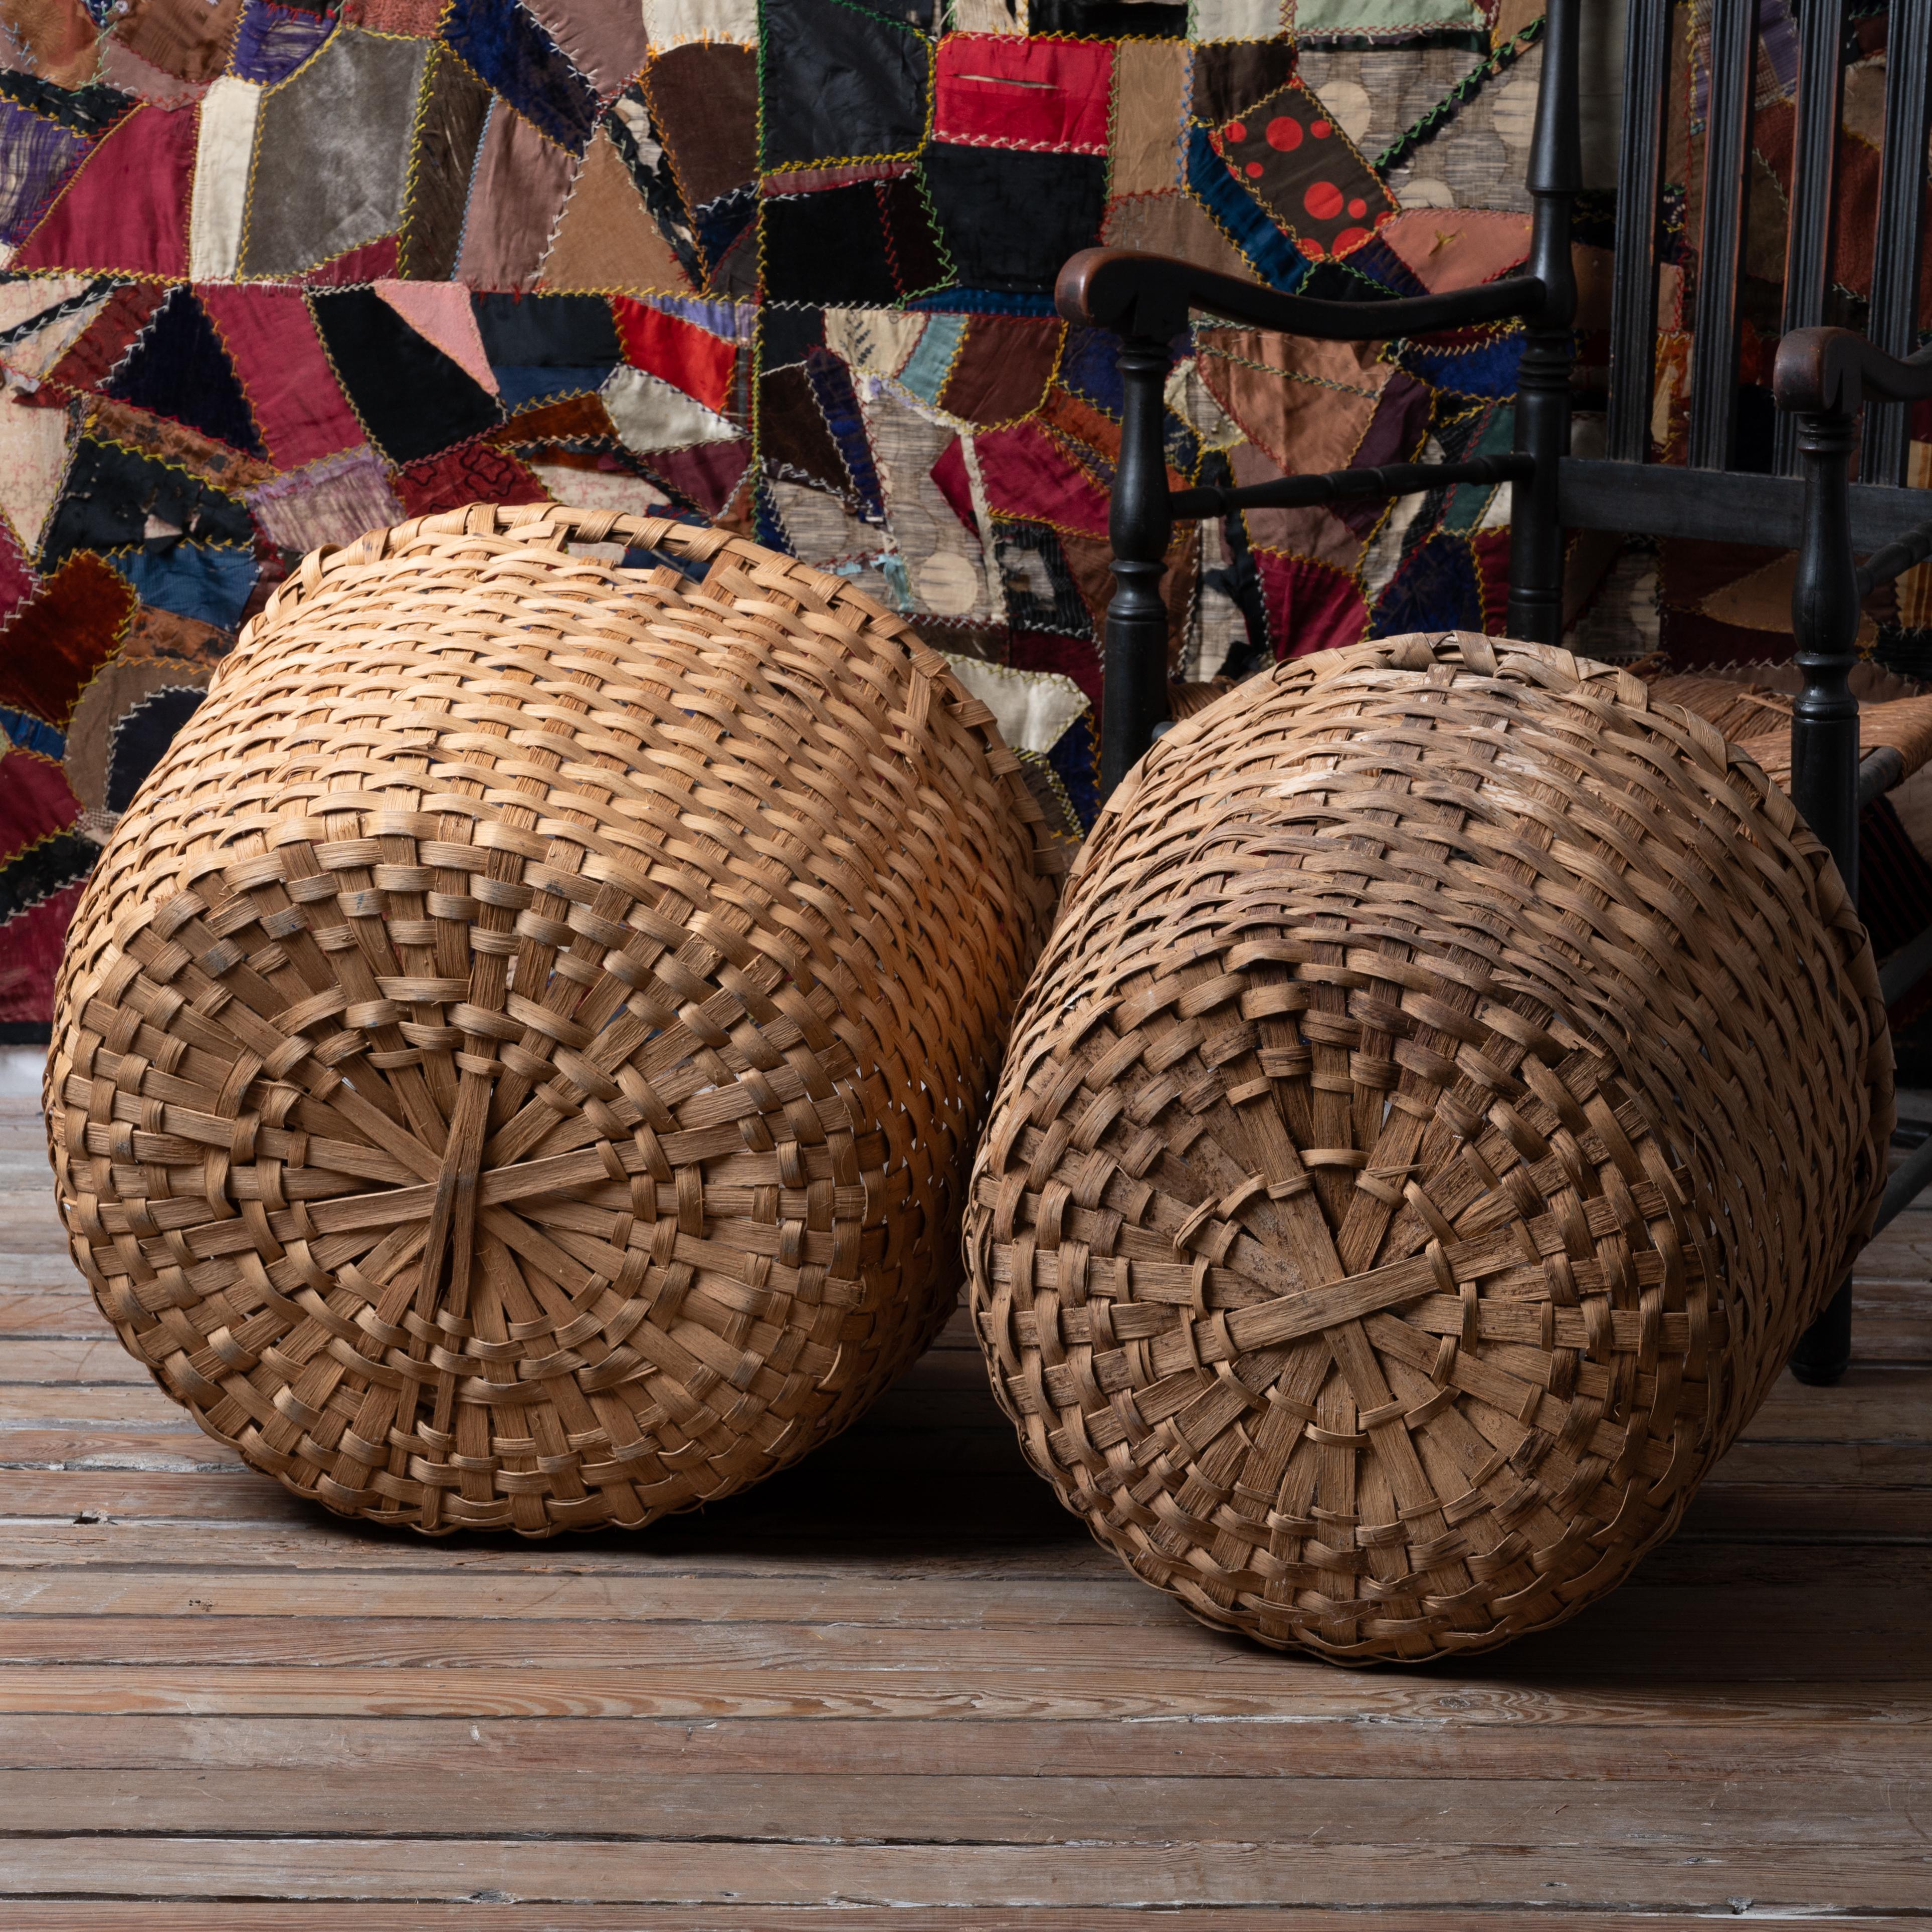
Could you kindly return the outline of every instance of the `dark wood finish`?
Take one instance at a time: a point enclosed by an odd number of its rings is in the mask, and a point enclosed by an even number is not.
[[[1673,466],[1570,458],[1560,466],[1559,514],[1564,527],[1796,548],[1803,532],[1804,489],[1802,480],[1754,474],[1729,473],[1715,488],[1712,475]],[[1847,494],[1855,545],[1862,554],[1906,538],[1922,525],[1932,502],[1922,493],[1854,484]]]
[[[1180,259],[1138,251],[1096,248],[1082,250],[1068,260],[1056,280],[1055,307],[1069,320],[1165,343],[1184,329],[1192,313],[1320,340],[1379,340],[1394,335],[1424,334],[1524,315],[1540,300],[1540,292],[1519,276],[1444,294],[1366,303],[1329,301],[1277,291],[1213,272]]]
[[[1460,483],[1494,484],[1527,476],[1534,466],[1533,459],[1520,454],[1481,456],[1462,463],[1433,464],[1405,464],[1286,478],[1239,488],[1210,486],[1176,494],[1171,497],[1172,513],[1178,518],[1204,518],[1250,508],[1294,507],[1360,497],[1388,497]]]
[[[1168,713],[1168,614],[1159,590],[1172,526],[1163,448],[1163,388],[1169,363],[1166,336],[1139,332],[1125,336],[1118,359],[1124,388],[1121,453],[1109,509],[1109,533],[1115,589],[1106,616],[1103,688],[1111,694],[1102,709],[1100,757],[1102,790],[1110,792],[1142,754]]]
[[[1693,468],[1722,470],[1730,468],[1735,440],[1737,406],[1738,293],[1748,160],[1748,136],[1755,80],[1754,51],[1756,0],[1711,0],[1709,83],[1706,113],[1703,205],[1690,358],[1691,398],[1688,461]]]
[[[1628,0],[1623,118],[1618,181],[1618,220],[1615,238],[1611,325],[1611,382],[1606,428],[1606,453],[1615,462],[1641,465],[1649,456],[1654,383],[1658,280],[1655,230],[1662,171],[1673,0]]]
[[[1903,403],[1932,394],[1932,363],[1900,362],[1851,331],[1810,328],[1781,338],[1773,380],[1780,409],[1796,426],[1796,448],[1803,467],[1804,509],[1792,608],[1797,662],[1805,682],[1793,705],[1792,789],[1794,802],[1832,851],[1855,898],[1857,893],[1860,799],[1858,706],[1849,687],[1863,599],[1879,579],[1875,566],[1895,573],[1922,554],[1922,531],[1907,531],[1858,568],[1848,470],[1866,394]],[[1792,1359],[1792,1372],[1807,1382],[1830,1383],[1843,1375],[1852,1357],[1852,1291],[1848,1283],[1801,1342]],[[1922,495],[1898,491],[1898,500],[1924,510]]]
[[[1832,244],[1842,91],[1840,53],[1844,22],[1844,0],[1814,0],[1799,16],[1800,50],[1794,141],[1804,164],[1794,169],[1788,224],[1782,332],[1816,326],[1822,323]],[[1777,469],[1783,475],[1796,475],[1799,467],[1796,422],[1782,413],[1777,424]]]
[[[1514,416],[1515,448],[1532,466],[1512,488],[1512,545],[1508,610],[1508,634],[1528,640],[1556,645],[1562,632],[1564,543],[1557,511],[1558,464],[1569,453],[1576,293],[1571,243],[1571,209],[1582,184],[1578,88],[1579,14],[1576,5],[1552,4],[1545,21],[1543,72],[1526,180],[1532,202],[1532,232],[1526,275],[1540,293],[1538,304],[1526,314]]]
[[[634,1537],[425,1540],[356,1527],[298,1502],[196,1432],[103,1324],[64,1250],[34,1109],[0,1103],[0,1922],[44,1932],[1031,1932],[1060,1924],[1081,1932],[1304,1932],[1438,1922],[1473,1932],[1571,1924],[1580,1932],[1679,1932],[1744,1908],[1805,1928],[1922,1929],[1932,1705],[1932,1208],[1904,1214],[1861,1262],[1859,1358],[1840,1390],[1784,1382],[1700,1493],[1684,1528],[1607,1602],[1497,1657],[1418,1671],[1347,1672],[1218,1638],[1118,1569],[1024,1467],[961,1322],[846,1436],[759,1490]]]
[[[1855,904],[1858,893],[1859,706],[1847,681],[1856,663],[1860,601],[1853,568],[1847,471],[1852,437],[1850,418],[1835,412],[1796,416],[1798,455],[1804,468],[1804,532],[1794,585],[1792,608],[1797,664],[1804,682],[1792,706],[1791,794],[1798,808],[1833,854]],[[1790,1358],[1791,1372],[1808,1384],[1834,1384],[1850,1366],[1852,1346],[1852,1289],[1848,1280],[1801,1339]]]
[[[1918,269],[1922,247],[1928,106],[1928,68],[1932,68],[1932,0],[1893,0],[1888,32],[1886,98],[1870,327],[1873,344],[1894,356],[1905,357],[1916,342]],[[1905,484],[1910,423],[1906,409],[1882,400],[1867,417],[1861,460],[1862,475],[1870,483],[1896,485]]]

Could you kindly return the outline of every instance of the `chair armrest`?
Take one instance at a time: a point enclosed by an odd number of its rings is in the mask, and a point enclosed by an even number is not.
[[[1426,333],[1534,313],[1544,305],[1546,290],[1540,279],[1524,274],[1438,295],[1360,303],[1320,300],[1258,286],[1173,258],[1142,251],[1090,248],[1073,256],[1061,269],[1054,291],[1057,310],[1066,320],[1166,341],[1179,334],[1195,310],[1226,320],[1306,338],[1336,340],[1368,340]]]
[[[1892,356],[1856,332],[1836,326],[1796,329],[1781,338],[1775,358],[1773,380],[1774,397],[1779,408],[1794,413],[1858,412],[1868,394],[1885,400],[1912,401],[1932,398],[1932,359],[1924,352],[1905,360]]]

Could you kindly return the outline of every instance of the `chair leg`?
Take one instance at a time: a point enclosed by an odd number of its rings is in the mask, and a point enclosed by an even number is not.
[[[1556,646],[1562,641],[1564,553],[1558,502],[1558,467],[1569,442],[1574,337],[1566,330],[1528,332],[1517,376],[1516,448],[1534,460],[1532,476],[1512,484],[1510,572],[1507,626],[1510,637]]]
[[[1850,1364],[1853,1286],[1848,1277],[1822,1313],[1801,1337],[1790,1358],[1790,1366],[1795,1378],[1810,1385],[1831,1385],[1840,1380]]]
[[[1558,501],[1559,467],[1569,453],[1576,303],[1572,238],[1574,202],[1582,185],[1580,136],[1579,68],[1582,7],[1579,0],[1552,0],[1546,11],[1544,56],[1549,86],[1540,94],[1526,180],[1534,208],[1528,268],[1546,291],[1540,310],[1528,319],[1517,381],[1514,447],[1534,462],[1532,476],[1512,485],[1510,575],[1506,628],[1512,638],[1555,646],[1562,638],[1564,554]]]
[[[1834,410],[1799,416],[1797,440],[1805,482],[1804,518],[1792,602],[1796,661],[1804,683],[1793,705],[1792,796],[1802,818],[1832,854],[1855,905],[1858,892],[1858,705],[1848,682],[1854,664],[1861,604],[1850,520],[1848,467],[1856,427],[1845,411]],[[1800,1340],[1790,1360],[1793,1374],[1808,1384],[1836,1382],[1850,1363],[1852,1294],[1849,1279]]]
[[[1130,334],[1124,341],[1118,358],[1124,392],[1121,452],[1110,509],[1109,530],[1115,590],[1106,614],[1101,730],[1100,791],[1102,804],[1148,748],[1159,724],[1169,716],[1167,612],[1159,592],[1172,527],[1162,436],[1165,384],[1170,362],[1166,342],[1152,337]]]

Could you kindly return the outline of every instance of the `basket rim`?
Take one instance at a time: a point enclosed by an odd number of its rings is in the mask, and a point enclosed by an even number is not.
[[[786,580],[783,587],[812,598],[842,615],[856,616],[868,638],[904,649],[918,707],[918,686],[922,680],[963,729],[978,735],[994,782],[1007,791],[1027,834],[1036,874],[1058,879],[1068,872],[1072,862],[1021,775],[1024,760],[1004,742],[992,710],[966,688],[945,658],[902,615],[889,610],[846,578],[805,563],[718,526],[551,502],[512,506],[478,502],[370,530],[348,544],[322,544],[310,550],[242,628],[233,650],[217,669],[214,683],[245,656],[259,627],[280,616],[291,616],[334,574],[388,561],[408,562],[400,553],[420,536],[542,540],[560,553],[568,543],[626,541],[627,547],[664,550],[707,563],[724,556]],[[606,571],[620,586],[630,572],[602,559],[578,556],[572,562]]]
[[[1280,661],[1256,676],[1238,683],[1157,739],[1102,806],[1066,882],[1069,892],[1076,891],[1162,761],[1180,754],[1253,704],[1264,679],[1273,688],[1304,680],[1317,688],[1364,670],[1423,673],[1440,664],[1491,677],[1514,665],[1534,664],[1536,690],[1557,700],[1596,697],[1616,710],[1654,722],[1670,736],[1682,735],[1711,763],[1712,778],[1743,790],[1749,803],[1816,866],[1820,918],[1828,932],[1838,936],[1838,962],[1852,991],[1874,1017],[1873,1051],[1864,1076],[1873,1100],[1872,1130],[1881,1157],[1896,1121],[1897,1087],[1889,1025],[1871,940],[1832,854],[1803,819],[1789,795],[1743,744],[1732,741],[1695,711],[1654,694],[1648,685],[1624,667],[1532,641],[1457,630],[1398,634]],[[1852,1255],[1864,1244],[1880,1204],[1882,1182],[1854,1227]]]

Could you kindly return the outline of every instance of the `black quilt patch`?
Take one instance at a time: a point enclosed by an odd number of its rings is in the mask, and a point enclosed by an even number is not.
[[[925,134],[930,44],[922,36],[844,0],[766,0],[762,9],[762,156],[765,168],[912,153]]]
[[[1030,0],[1026,31],[1030,36],[1063,35],[1090,39],[1186,38],[1189,8],[1184,4],[1133,4],[1131,0]]]
[[[105,802],[109,811],[126,811],[138,787],[158,762],[173,738],[205,700],[206,693],[196,687],[181,686],[155,691],[130,708],[115,724],[112,735]]]
[[[1071,255],[1096,242],[1104,208],[1106,161],[1100,156],[1034,153],[935,143],[926,153],[926,181],[958,281],[968,287],[1022,292],[1049,292],[1060,268]]]
[[[768,301],[804,302],[818,306],[890,306],[952,279],[916,180],[907,176],[881,182],[867,182],[766,202],[764,216],[764,292]]]
[[[100,856],[101,847],[82,834],[63,830],[38,842],[0,870],[0,924],[40,903],[44,899],[87,875]]]
[[[137,454],[116,445],[83,437],[79,442],[41,553],[40,568],[50,574],[71,552],[85,548],[100,551],[138,546],[144,542],[149,516],[197,542],[250,547],[254,543],[254,526],[244,506],[178,468]]]
[[[763,309],[760,314],[760,364],[767,371],[803,362],[810,350],[824,346],[824,319],[821,310],[786,308]]]
[[[313,302],[318,328],[344,388],[371,437],[389,459],[399,464],[442,450],[494,426],[500,418],[496,402],[461,366],[428,342],[371,289],[355,288],[317,293]]]
[[[233,448],[259,457],[266,453],[245,396],[226,350],[205,312],[186,287],[172,290],[124,362],[104,386],[106,394],[196,430]]]
[[[614,364],[623,359],[608,300],[601,296],[478,293],[472,296],[472,308],[488,361],[494,365],[561,367]]]

